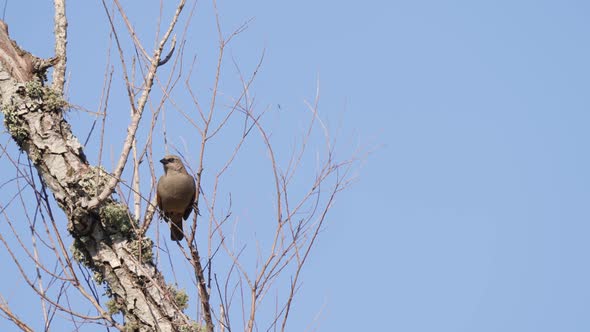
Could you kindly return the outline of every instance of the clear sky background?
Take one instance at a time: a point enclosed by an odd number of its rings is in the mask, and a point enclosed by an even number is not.
[[[271,107],[284,119],[295,118],[305,110],[304,100],[313,100],[318,80],[320,87],[320,113],[333,130],[340,132],[342,158],[359,146],[376,148],[359,169],[357,183],[339,197],[305,272],[289,331],[304,331],[310,325],[320,331],[487,332],[590,331],[590,153],[590,2],[569,0],[555,1],[500,0],[496,1],[425,0],[403,1],[253,1],[223,1],[219,3],[222,22],[228,30],[253,17],[248,29],[230,48],[230,53],[250,70],[264,49],[264,64],[254,87],[259,107]],[[71,1],[67,11],[70,19],[69,65],[71,102],[92,109],[97,107],[104,76],[108,27],[99,2]],[[24,48],[46,58],[52,55],[52,15],[50,2],[10,1],[5,15],[12,35]],[[205,65],[216,53],[208,1],[198,3],[194,27],[189,34],[191,45]],[[159,3],[146,1],[130,15],[137,29],[155,24]],[[86,115],[73,113],[68,119],[84,138],[91,122]],[[122,129],[127,126],[129,109],[120,111]],[[115,156],[121,147],[116,136],[111,143]],[[145,31],[150,46],[154,35]]]

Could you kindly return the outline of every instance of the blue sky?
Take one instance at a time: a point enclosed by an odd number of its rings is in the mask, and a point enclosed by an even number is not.
[[[344,158],[360,145],[376,150],[362,163],[355,185],[339,197],[305,271],[290,331],[304,331],[320,311],[315,327],[320,331],[402,331],[406,332],[507,331],[586,331],[590,329],[590,270],[587,263],[590,250],[590,160],[587,147],[590,140],[590,3],[581,1],[384,1],[348,2],[293,1],[219,2],[222,22],[228,31],[252,17],[248,30],[240,35],[229,51],[247,69],[252,69],[264,49],[265,59],[254,88],[258,106],[276,109],[272,123],[279,125],[298,118],[306,100],[313,100],[318,82],[320,87],[320,113],[342,142],[339,152]],[[100,3],[72,3],[68,9],[70,20],[69,58],[71,75],[70,100],[91,109],[97,108],[105,65],[108,28]],[[15,41],[39,56],[51,56],[51,5],[12,1],[8,4],[6,20]],[[207,64],[216,55],[209,2],[199,2],[189,44],[200,59],[202,77],[210,74]],[[152,46],[152,30],[140,28],[155,23],[158,4],[154,2],[155,11],[135,8],[131,18]],[[69,119],[84,138],[91,121],[85,114],[71,114]],[[111,112],[126,127],[129,108]],[[115,156],[119,149],[116,134],[111,142]],[[236,186],[250,185],[245,178]],[[205,88],[209,81],[196,79]]]

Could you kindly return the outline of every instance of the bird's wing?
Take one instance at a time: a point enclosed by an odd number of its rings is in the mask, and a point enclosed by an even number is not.
[[[160,181],[162,181],[162,178],[160,178],[158,182],[156,194],[157,205],[160,210],[163,210],[162,205],[162,203],[159,191],[160,191]]]
[[[190,203],[185,210],[183,217],[185,221],[189,217],[191,212],[195,207],[196,193],[195,179],[191,176],[191,180],[193,181],[193,194]]]

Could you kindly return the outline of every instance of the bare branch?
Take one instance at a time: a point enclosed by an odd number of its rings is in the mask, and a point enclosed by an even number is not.
[[[158,66],[162,66],[166,64],[169,61],[173,54],[176,46],[176,38],[175,35],[172,39],[170,50],[168,54],[163,59],[159,61]]]
[[[65,6],[65,0],[54,0],[55,13],[54,24],[55,46],[55,53],[56,61],[54,65],[52,88],[60,94],[62,94],[64,90],[67,56],[66,58],[67,33],[67,20]]]
[[[23,331],[28,332],[33,332],[35,331],[31,328],[12,312],[9,307],[6,301],[2,298],[0,303],[0,309],[8,319],[14,323],[17,327]]]
[[[166,32],[161,40],[159,45],[154,51],[151,61],[151,65],[146,77],[144,89],[132,118],[119,160],[111,178],[102,192],[85,205],[90,209],[94,208],[108,197],[109,197],[115,188],[124,169],[133,143],[134,138],[152,87],[160,59],[162,51],[176,24],[184,6],[186,0],[181,0]]]

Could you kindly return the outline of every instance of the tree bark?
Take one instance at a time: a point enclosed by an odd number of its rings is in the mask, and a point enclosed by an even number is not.
[[[67,105],[61,93],[44,86],[45,70],[52,65],[51,61],[42,60],[21,49],[9,37],[6,24],[0,21],[0,97],[5,126],[21,150],[27,154],[68,219],[68,229],[74,239],[73,253],[75,258],[95,272],[95,280],[106,285],[111,300],[108,305],[110,313],[121,312],[125,320],[125,331],[192,331],[195,325],[182,311],[186,303],[176,303],[177,292],[166,284],[163,277],[152,262],[152,241],[148,238],[139,236],[135,231],[134,219],[130,217],[127,207],[119,203],[111,196],[95,207],[89,208],[83,203],[92,200],[103,190],[110,177],[103,169],[89,165],[81,145],[63,115]]]

